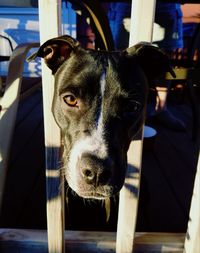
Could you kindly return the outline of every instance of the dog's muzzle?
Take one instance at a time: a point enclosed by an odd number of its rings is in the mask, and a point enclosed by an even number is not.
[[[72,151],[70,155],[70,159],[67,166],[66,171],[66,179],[70,187],[80,196],[85,198],[89,198],[104,199],[112,196],[116,194],[120,189],[121,185],[115,181],[116,177],[115,172],[116,162],[111,156],[107,155],[100,149],[101,151],[94,149],[93,151],[85,149],[85,146],[79,143]]]
[[[94,155],[85,153],[77,162],[76,172],[72,176],[70,172],[66,173],[66,178],[70,187],[80,196],[85,198],[89,198],[104,199],[112,196],[116,194],[119,190],[118,188],[114,186],[113,181],[113,163],[111,159],[100,159]]]

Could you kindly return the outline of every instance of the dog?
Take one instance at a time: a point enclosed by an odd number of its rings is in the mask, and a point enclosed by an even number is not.
[[[147,43],[140,43],[123,51],[105,51],[86,49],[82,47],[78,41],[69,36],[65,35],[46,41],[28,60],[33,60],[37,57],[42,57],[47,65],[51,70],[55,78],[55,88],[52,106],[52,113],[61,131],[62,139],[64,144],[63,159],[66,180],[70,188],[77,193],[80,197],[92,199],[106,199],[118,193],[122,187],[125,179],[127,164],[127,152],[131,141],[143,125],[144,114],[148,91],[148,83],[163,73],[171,70],[168,58],[159,48]]]

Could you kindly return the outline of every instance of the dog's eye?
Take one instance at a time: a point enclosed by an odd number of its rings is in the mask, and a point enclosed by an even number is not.
[[[123,115],[125,119],[130,119],[138,115],[138,114],[141,110],[141,103],[135,101],[131,101],[133,102],[126,106],[126,107],[125,111]]]
[[[126,110],[129,112],[135,112],[135,113],[140,111],[141,107],[141,103],[137,101],[131,101],[131,103],[130,104],[126,106]]]
[[[141,103],[136,101],[134,101],[132,105],[132,108],[134,112],[138,112],[141,108]]]
[[[77,100],[75,96],[70,94],[71,95],[65,95],[63,98],[64,102],[69,106],[74,107],[77,105]]]

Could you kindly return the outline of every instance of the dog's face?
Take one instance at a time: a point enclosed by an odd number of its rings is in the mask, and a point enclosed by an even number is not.
[[[53,105],[53,113],[57,123],[61,129],[64,145],[64,153],[63,157],[64,161],[66,178],[70,187],[81,196],[87,198],[104,198],[112,195],[119,191],[123,184],[127,165],[126,154],[131,140],[141,126],[142,112],[144,106],[146,94],[146,80],[142,71],[134,61],[117,53],[113,54],[103,52],[89,51],[80,48],[67,59],[55,74],[55,91]]]
[[[152,46],[146,45],[137,46],[121,52],[107,52],[83,49],[78,42],[67,36],[63,36],[46,42],[39,50],[35,56],[40,56],[45,58],[47,64],[52,70],[55,76],[55,89],[52,110],[55,119],[61,130],[63,140],[64,150],[63,157],[66,179],[70,187],[79,195],[85,198],[93,198],[100,199],[109,197],[119,192],[124,182],[127,164],[127,152],[131,141],[141,127],[147,93],[147,79],[156,75],[154,73],[161,72],[168,67],[167,63],[164,59],[164,55]],[[152,66],[148,66],[147,60],[151,62],[153,59],[145,59],[153,55],[156,61],[158,56],[164,61],[162,69],[157,61],[159,69],[151,71]],[[145,49],[147,52],[145,57]]]

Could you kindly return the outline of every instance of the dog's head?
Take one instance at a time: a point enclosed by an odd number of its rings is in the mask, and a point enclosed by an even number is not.
[[[61,130],[64,146],[63,158],[66,178],[69,185],[77,194],[83,197],[100,199],[109,197],[120,191],[125,178],[127,163],[127,152],[131,141],[141,127],[147,94],[147,87],[148,79],[153,78],[165,71],[169,70],[169,65],[167,57],[157,48],[148,44],[142,43],[121,52],[113,52],[89,50],[83,49],[77,41],[68,36],[62,36],[48,41],[41,46],[38,51],[31,59],[38,56],[44,58],[47,65],[55,76],[55,89],[52,110],[55,119]]]

